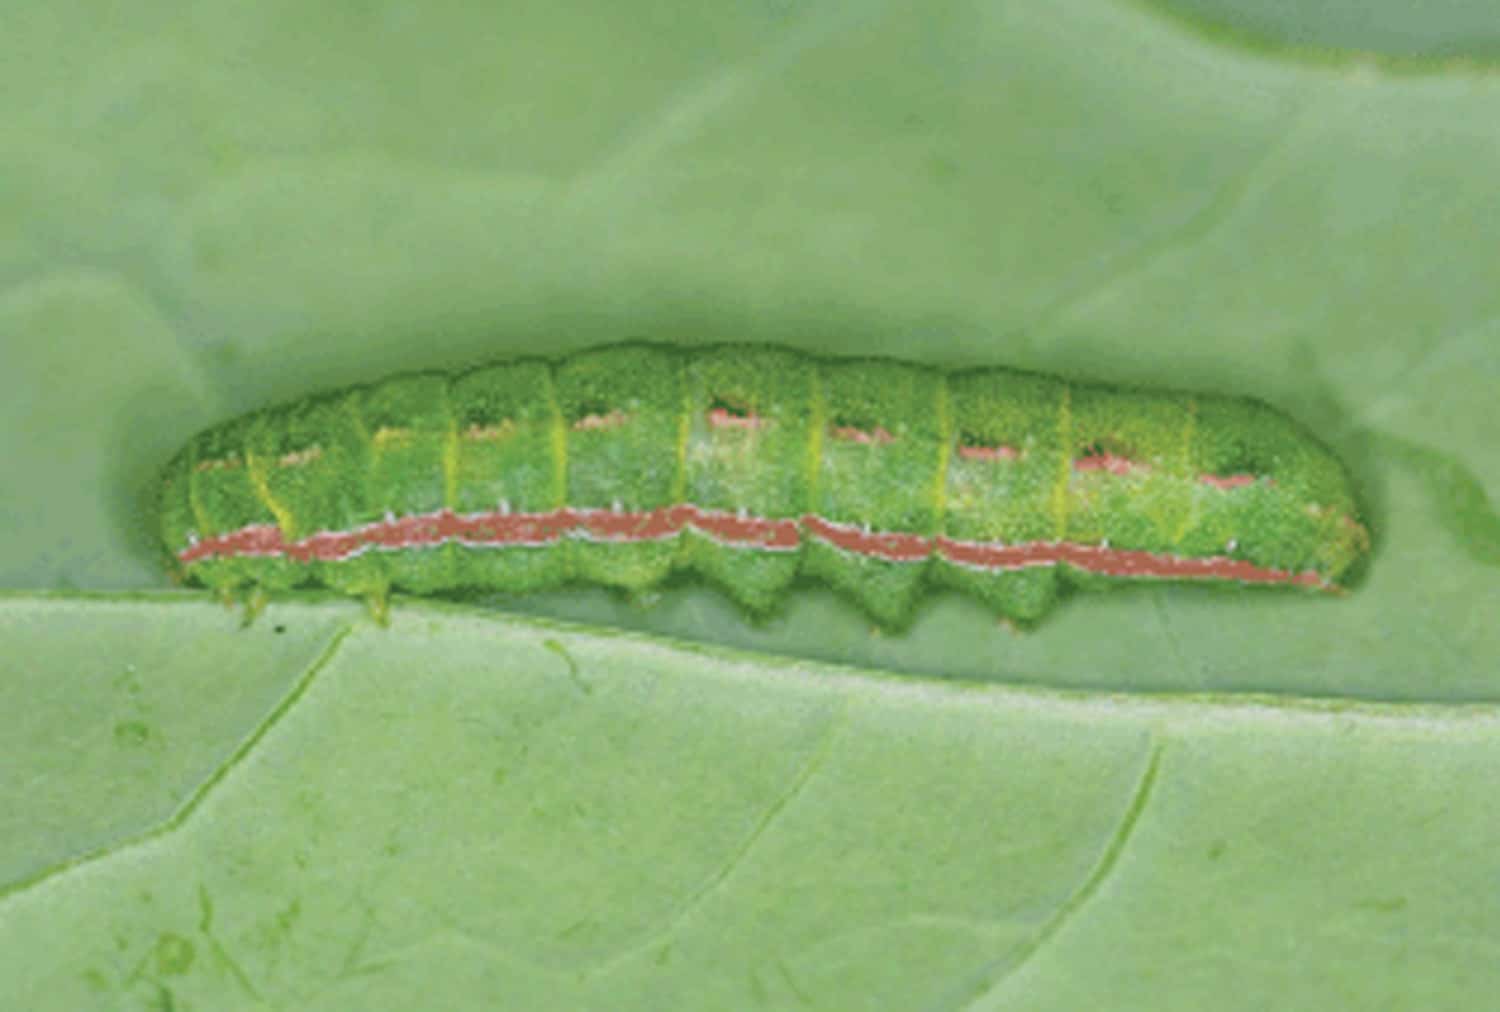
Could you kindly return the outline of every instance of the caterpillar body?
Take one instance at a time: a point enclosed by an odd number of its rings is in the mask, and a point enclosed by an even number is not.
[[[799,573],[825,579],[886,625],[902,624],[928,581],[974,594],[1003,615],[1026,623],[1044,614],[1063,586],[1160,579],[1334,590],[1370,544],[1340,462],[1305,430],[1265,405],[1247,399],[1134,390],[1000,368],[948,372],[887,359],[821,359],[776,346],[722,346],[691,350],[628,342],[553,360],[522,358],[456,374],[412,373],[251,413],[198,434],[168,465],[161,488],[161,535],[177,575],[228,594],[243,587],[267,592],[312,582],[382,602],[392,586],[422,594],[469,587],[529,592],[581,580],[644,590],[679,568],[696,569],[754,613],[771,609]]]

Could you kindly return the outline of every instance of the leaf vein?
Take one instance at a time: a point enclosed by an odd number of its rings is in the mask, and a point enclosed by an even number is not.
[[[88,852],[64,860],[0,888],[0,907],[20,896],[57,878],[165,837],[179,829],[203,804],[215,790],[250,754],[305,695],[318,675],[331,661],[355,627],[351,623],[338,629],[320,654],[309,664],[286,694],[238,746],[194,788],[183,803],[164,820],[133,835]]]
[[[845,716],[843,703],[830,719],[819,741],[800,769],[780,795],[773,799],[745,837],[728,856],[719,868],[686,897],[657,929],[648,933],[644,938],[599,962],[584,975],[586,979],[604,974],[633,957],[649,950],[668,938],[719,889],[728,881],[779,818],[804,791],[809,782],[825,762]]]
[[[1074,891],[1042,925],[1034,935],[1015,952],[1009,952],[982,967],[976,975],[979,981],[972,994],[955,1006],[961,1010],[973,1009],[981,999],[994,992],[1012,978],[1058,935],[1098,893],[1104,883],[1113,873],[1148,805],[1158,777],[1164,746],[1156,742],[1151,748],[1144,768],[1124,812],[1090,872]],[[1010,963],[1006,971],[992,981],[987,980],[1001,963]]]

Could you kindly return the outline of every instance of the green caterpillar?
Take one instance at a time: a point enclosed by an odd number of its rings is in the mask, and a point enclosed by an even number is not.
[[[643,590],[678,568],[696,569],[754,612],[770,610],[799,573],[825,579],[886,625],[903,624],[926,580],[972,593],[1012,620],[1032,622],[1053,604],[1061,587],[1150,579],[1281,585],[1331,591],[1370,547],[1344,469],[1329,451],[1289,419],[1254,400],[1120,389],[999,368],[951,373],[886,359],[823,360],[775,346],[721,346],[692,351],[630,342],[555,360],[518,359],[457,374],[411,373],[243,416],[197,435],[165,469],[160,530],[176,574],[228,594],[245,586],[262,593],[314,581],[383,604],[391,586],[423,594],[472,586],[529,592],[578,579]]]

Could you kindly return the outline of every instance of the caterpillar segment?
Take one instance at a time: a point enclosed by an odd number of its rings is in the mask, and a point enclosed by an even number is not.
[[[905,623],[925,586],[936,583],[973,595],[1007,618],[1026,624],[1045,614],[1064,588],[1159,580],[1336,590],[1370,547],[1344,467],[1310,433],[1265,405],[1247,399],[1134,390],[1000,368],[949,372],[887,359],[820,359],[775,346],[722,346],[693,351],[630,342],[555,360],[521,359],[459,373],[406,374],[236,418],[194,437],[168,466],[161,489],[161,533],[175,573],[225,594],[264,594],[313,582],[370,599],[381,610],[391,587],[425,595],[468,587],[532,592],[584,580],[643,593],[677,569],[694,569],[756,614],[772,610],[799,575],[823,579],[888,627]]]

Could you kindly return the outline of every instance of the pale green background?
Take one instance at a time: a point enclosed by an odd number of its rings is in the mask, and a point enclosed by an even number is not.
[[[1341,7],[1067,0],[492,4],[80,3],[0,4],[0,587],[0,994],[25,1007],[339,1008],[443,998],[453,1007],[1077,1008],[1102,999],[1122,1008],[1473,1008],[1497,992],[1500,892],[1495,704],[1500,677],[1500,459],[1492,404],[1500,376],[1500,84],[1482,8],[1428,4],[1420,28],[1401,3],[1352,32]],[[249,631],[200,595],[165,589],[147,512],[156,469],[197,427],[268,402],[400,370],[570,350],[632,335],[675,341],[773,340],[818,353],[881,353],[948,367],[985,363],[1265,398],[1313,426],[1352,466],[1378,540],[1368,580],[1345,600],[1155,587],[1072,600],[1036,631],[1018,635],[960,597],[931,594],[907,634],[889,635],[819,587],[798,589],[779,618],[756,627],[713,590],[687,584],[647,608],[596,590],[435,606],[399,600],[392,631],[313,595],[285,599]]]

